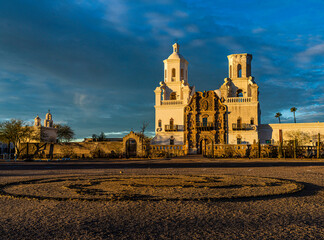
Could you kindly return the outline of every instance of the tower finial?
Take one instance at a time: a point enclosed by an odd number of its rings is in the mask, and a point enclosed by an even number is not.
[[[48,109],[48,113],[50,113],[50,109]]]
[[[173,51],[177,53],[179,53],[179,45],[180,44],[176,43],[174,44],[173,45]]]

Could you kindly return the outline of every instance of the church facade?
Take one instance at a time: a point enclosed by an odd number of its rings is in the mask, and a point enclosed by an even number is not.
[[[164,79],[155,90],[155,136],[151,141],[151,149],[157,150],[183,149],[186,154],[204,153],[209,149],[214,149],[216,145],[223,144],[250,145],[259,141],[263,144],[274,144],[279,142],[279,128],[282,132],[281,126],[288,129],[295,129],[296,126],[303,131],[313,131],[312,134],[319,133],[324,134],[324,123],[316,123],[298,124],[294,123],[282,125],[278,124],[261,124],[261,113],[259,99],[259,88],[252,74],[251,66],[252,60],[252,55],[247,53],[237,54],[232,54],[228,56],[228,75],[219,89],[201,92],[196,92],[194,86],[190,86],[188,75],[188,61],[180,54],[179,46],[176,42],[173,46],[173,51],[169,57],[164,60]]]

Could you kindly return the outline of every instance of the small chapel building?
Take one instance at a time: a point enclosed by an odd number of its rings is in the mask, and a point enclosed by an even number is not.
[[[37,137],[37,138],[30,142],[42,142],[55,143],[57,140],[57,128],[55,128],[52,115],[50,112],[50,110],[48,110],[48,112],[45,116],[43,127],[41,123],[41,118],[37,115],[35,119],[34,120],[34,125],[33,127],[36,133]]]

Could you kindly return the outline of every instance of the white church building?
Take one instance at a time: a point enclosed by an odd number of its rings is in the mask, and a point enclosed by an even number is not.
[[[259,99],[259,88],[252,75],[251,67],[252,55],[245,53],[240,54],[234,54],[227,56],[228,60],[228,75],[219,89],[213,90],[220,103],[226,106],[226,113],[224,117],[225,125],[225,144],[251,144],[258,141],[264,144],[276,144],[279,140],[279,130],[283,132],[283,136],[290,131],[304,131],[311,135],[324,134],[324,123],[296,123],[274,124],[261,124],[261,113]],[[195,93],[195,87],[190,85],[188,77],[188,61],[179,53],[179,44],[175,43],[173,46],[173,51],[169,57],[164,60],[164,79],[154,91],[155,95],[155,137],[151,140],[151,145],[186,145],[186,138],[185,131],[186,127],[185,116],[185,109],[192,99]],[[211,122],[213,128],[199,128],[199,131],[208,131],[208,135],[212,133],[211,129],[217,128],[217,122]],[[206,118],[202,117],[199,121],[200,126],[207,125],[210,118]]]

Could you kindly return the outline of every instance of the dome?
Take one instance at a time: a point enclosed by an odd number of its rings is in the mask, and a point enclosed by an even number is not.
[[[180,54],[179,53],[179,49],[180,47],[178,43],[176,43],[172,45],[173,49],[173,53],[167,58],[170,59],[184,59],[184,57]]]
[[[37,114],[37,118],[36,116],[35,120],[40,120],[40,118]]]
[[[182,55],[176,52],[174,52],[167,58],[170,59],[184,59]]]

